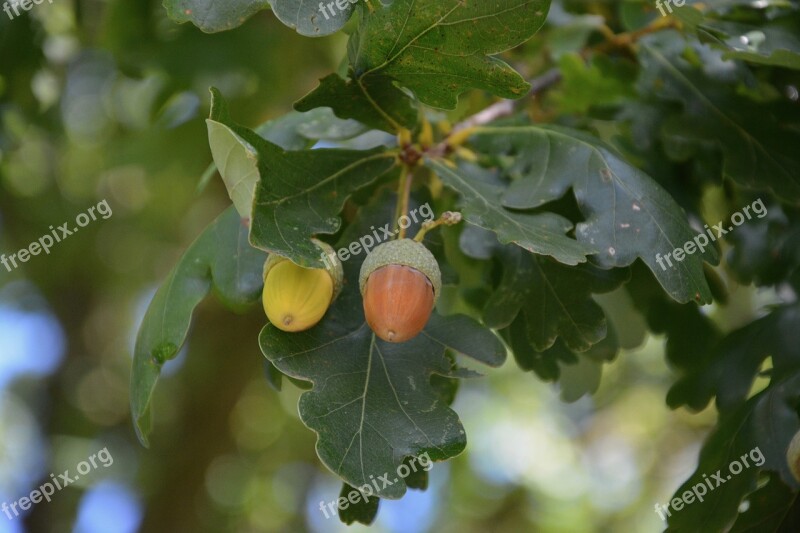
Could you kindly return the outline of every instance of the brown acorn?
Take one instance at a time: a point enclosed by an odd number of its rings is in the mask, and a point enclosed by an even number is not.
[[[382,244],[370,253],[362,266],[360,276],[360,285],[366,319],[372,330],[384,341],[399,343],[412,339],[423,330],[428,321],[441,289],[441,273],[435,257],[422,244],[411,239],[401,239]]]

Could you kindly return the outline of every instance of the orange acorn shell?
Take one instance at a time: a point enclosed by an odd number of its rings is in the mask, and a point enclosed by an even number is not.
[[[400,239],[382,244],[370,253],[362,266],[359,282],[362,294],[366,320],[378,337],[389,342],[404,342],[413,338],[423,330],[428,321],[441,289],[441,273],[434,255],[422,244],[410,239]]]
[[[363,299],[364,309],[367,321],[373,331],[383,340],[396,343],[408,341],[417,335],[423,330],[429,319],[434,305],[434,293],[433,286],[426,276],[416,269],[402,265],[387,265],[373,272],[367,281]]]

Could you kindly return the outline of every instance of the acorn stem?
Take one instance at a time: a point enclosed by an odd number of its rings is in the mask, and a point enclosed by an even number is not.
[[[394,229],[398,239],[405,239],[406,229],[399,225],[400,218],[407,215],[409,210],[410,194],[413,181],[413,172],[408,165],[404,165],[399,182],[398,189],[398,195],[397,206],[395,214],[395,224]]]
[[[458,212],[446,211],[438,219],[424,222],[414,239],[417,242],[422,242],[426,234],[437,227],[444,225],[451,226],[459,223],[462,219],[462,214]]]

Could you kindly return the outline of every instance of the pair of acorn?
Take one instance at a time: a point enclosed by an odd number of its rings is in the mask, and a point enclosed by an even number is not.
[[[425,327],[441,290],[441,273],[435,257],[423,244],[411,239],[399,239],[382,244],[369,253],[361,268],[359,280],[366,320],[377,336],[388,342],[404,342],[418,335]],[[317,269],[301,267],[284,257],[272,253],[265,264],[263,302],[268,319],[277,328],[291,333],[309,329],[319,322],[341,289],[343,278],[342,265],[330,245],[314,240],[318,247],[329,257],[333,258],[326,268]]]

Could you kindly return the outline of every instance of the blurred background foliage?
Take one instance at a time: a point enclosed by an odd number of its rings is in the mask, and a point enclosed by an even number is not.
[[[200,182],[211,160],[205,125],[211,85],[218,87],[232,103],[234,115],[251,127],[282,114],[338,64],[346,45],[346,34],[316,40],[301,38],[264,11],[236,30],[207,36],[192,26],[174,24],[155,0],[52,0],[13,20],[0,14],[0,252],[11,254],[105,198],[113,210],[113,218],[96,222],[11,273],[0,267],[0,501],[12,502],[106,446],[115,459],[12,522],[0,515],[0,531],[65,531],[115,533],[139,531],[363,531],[324,517],[318,503],[338,497],[340,484],[316,459],[313,434],[303,427],[296,412],[299,390],[288,383],[280,394],[269,389],[256,337],[265,320],[259,308],[235,318],[211,298],[197,312],[190,341],[178,359],[168,364],[155,400],[156,426],[151,450],[139,446],[129,416],[128,383],[134,335],[154,290],[190,242],[229,202],[221,181]],[[611,315],[625,351],[607,367],[598,393],[571,404],[561,401],[559,388],[520,371],[510,362],[484,379],[465,381],[454,406],[471,438],[467,451],[453,462],[434,465],[428,492],[411,491],[401,502],[384,501],[373,532],[660,531],[664,526],[652,506],[666,501],[695,468],[699,446],[717,416],[711,407],[698,414],[668,409],[663,398],[676,378],[664,361],[664,338],[649,334],[625,290],[596,298]],[[630,92],[631,64],[619,62],[584,73],[567,52],[580,49],[601,16],[611,22],[626,11],[616,3],[554,4],[548,28],[510,58],[526,76],[539,73],[550,56],[567,74],[567,82],[531,105],[534,117],[566,112],[602,131],[617,126],[602,112],[583,116],[595,103],[613,107]],[[702,309],[725,332],[746,323],[783,297],[778,291],[731,284],[727,306]],[[719,219],[732,208],[719,188],[702,199],[711,219]],[[463,100],[461,113],[484,106],[486,95],[471,95]],[[619,74],[603,79],[608,68]]]

